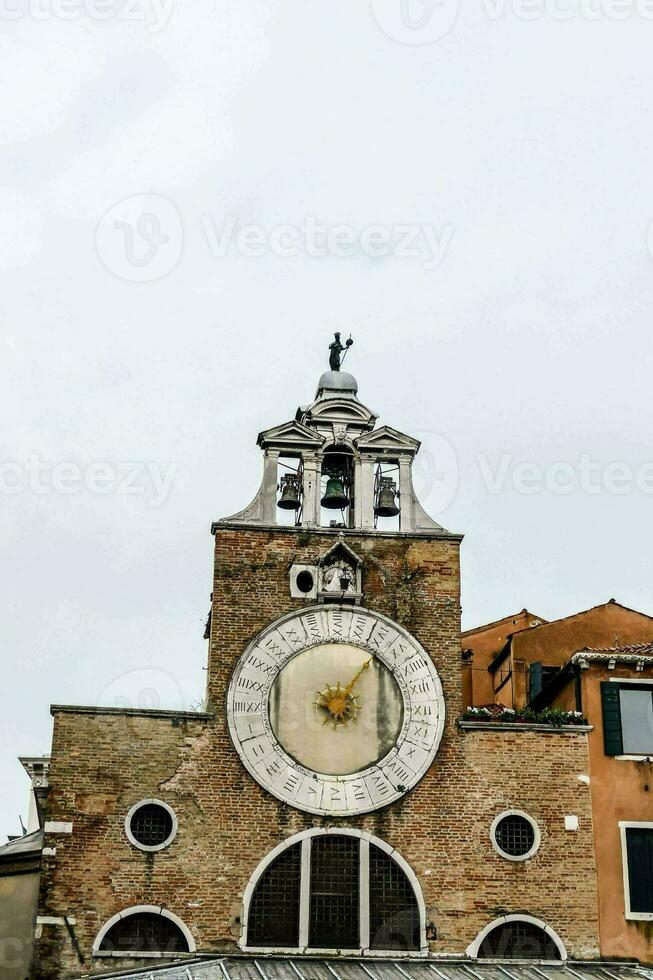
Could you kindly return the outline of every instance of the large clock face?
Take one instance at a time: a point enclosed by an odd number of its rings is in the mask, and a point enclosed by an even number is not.
[[[400,733],[403,719],[403,700],[400,689],[391,671],[377,658],[360,648],[349,644],[333,643],[308,648],[297,655],[282,668],[271,686],[269,698],[269,717],[272,731],[282,748],[301,765],[313,771],[333,775],[349,775],[363,770],[376,763],[391,751]]]
[[[409,634],[386,618],[364,609],[327,605],[295,613],[271,625],[248,647],[236,666],[229,688],[227,710],[230,733],[245,766],[263,787],[277,797],[302,810],[319,814],[353,814],[367,812],[392,803],[418,782],[432,762],[440,742],[444,720],[444,705],[439,677],[425,651]]]

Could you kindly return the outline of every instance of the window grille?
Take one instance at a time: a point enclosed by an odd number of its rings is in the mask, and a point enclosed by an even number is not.
[[[129,826],[134,839],[142,845],[153,847],[163,844],[170,838],[173,830],[173,820],[168,810],[156,803],[147,803],[139,807],[132,815]]]
[[[137,913],[122,919],[112,927],[104,938],[100,947],[100,951],[143,952],[188,952],[188,943],[179,927],[167,917],[153,913]]]
[[[519,857],[528,853],[533,847],[535,840],[535,832],[532,823],[521,815],[512,814],[506,816],[500,820],[495,830],[495,840],[500,850],[513,857]]]
[[[354,949],[359,947],[359,856],[360,840],[354,837],[330,835],[313,837],[311,852],[311,885],[309,931],[309,945],[314,948]]]
[[[478,952],[478,958],[514,959],[533,959],[560,960],[560,953],[555,943],[545,931],[532,923],[520,920],[508,922],[496,927],[483,941]]]
[[[311,835],[310,840],[294,842],[260,874],[247,910],[247,946],[251,948],[358,950],[368,943],[367,934],[361,938],[360,911],[362,899],[365,913],[369,913],[369,945],[374,950],[420,950],[421,917],[413,887],[399,864],[382,849],[357,836],[334,833]],[[360,891],[361,847],[369,856],[369,880]]]
[[[369,862],[370,944],[373,950],[420,950],[419,920],[419,912],[413,889],[404,872],[392,858],[375,845],[370,845]]]
[[[280,854],[264,872],[259,880],[250,903],[248,922],[248,943],[252,946],[296,947],[299,943],[299,912],[301,865],[301,844],[297,843]]]

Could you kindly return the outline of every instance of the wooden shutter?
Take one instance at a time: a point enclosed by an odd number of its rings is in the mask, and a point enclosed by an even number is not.
[[[653,829],[643,828],[626,828],[626,833],[628,872],[630,897],[630,911],[634,913],[648,913],[653,912]]]
[[[533,700],[541,691],[543,686],[543,666],[542,662],[534,662],[529,665],[529,702]]]
[[[618,684],[603,681],[601,687],[604,745],[606,755],[619,755],[623,752],[622,743],[621,717]]]

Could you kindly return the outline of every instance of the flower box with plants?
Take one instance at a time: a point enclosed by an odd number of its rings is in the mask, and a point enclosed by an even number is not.
[[[495,705],[487,707],[469,707],[464,710],[461,720],[467,722],[480,722],[548,725],[554,727],[577,726],[586,726],[587,722],[582,713],[577,711],[568,711],[561,708],[550,707],[537,711],[528,707],[517,709]]]

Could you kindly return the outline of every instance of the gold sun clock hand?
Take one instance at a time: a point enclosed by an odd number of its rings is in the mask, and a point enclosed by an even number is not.
[[[368,661],[363,664],[359,671],[358,671],[344,691],[345,696],[349,695],[362,674],[369,668],[372,659],[371,657]]]
[[[359,708],[357,697],[351,693],[363,672],[369,668],[372,658],[370,658],[355,675],[347,686],[343,689],[339,681],[334,689],[329,684],[324,691],[318,691],[315,706],[326,710],[327,716],[323,721],[323,725],[333,721],[334,730],[338,724],[346,726],[349,720],[353,719],[357,716]]]

